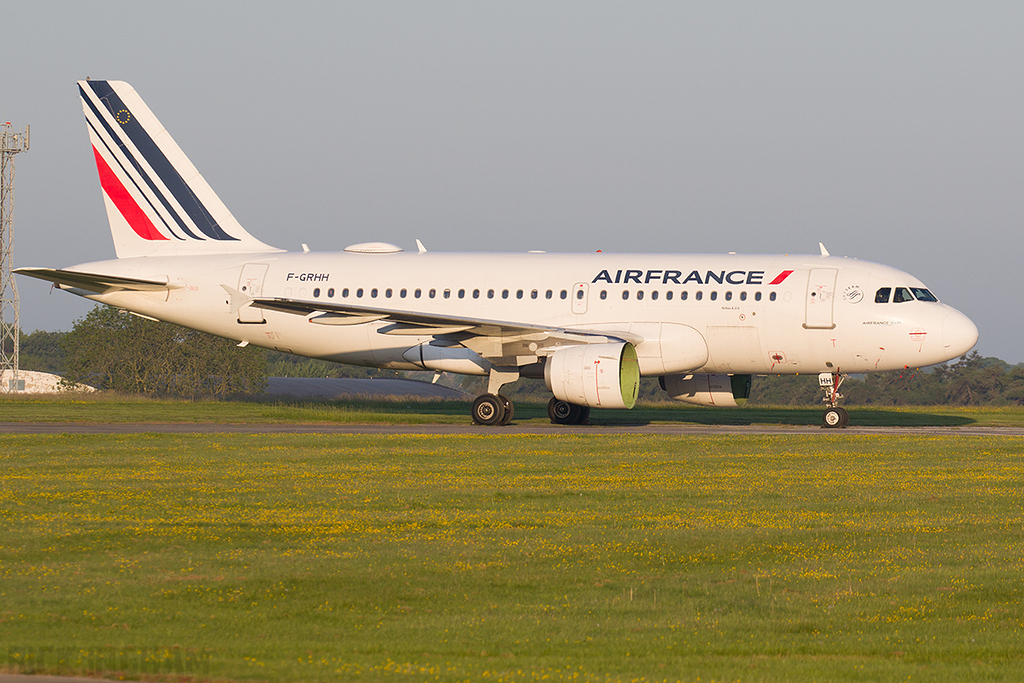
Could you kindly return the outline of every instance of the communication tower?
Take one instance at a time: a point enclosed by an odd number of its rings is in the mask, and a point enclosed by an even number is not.
[[[15,392],[23,389],[24,383],[18,379],[19,353],[19,304],[17,290],[11,269],[12,256],[11,235],[13,220],[14,196],[15,154],[29,150],[29,126],[22,132],[15,132],[10,121],[0,124],[0,375],[6,378],[7,382],[0,382],[0,392]]]

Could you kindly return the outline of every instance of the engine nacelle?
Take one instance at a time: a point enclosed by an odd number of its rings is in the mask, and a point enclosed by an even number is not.
[[[663,375],[660,379],[660,384],[672,399],[694,404],[707,406],[732,407],[740,405],[750,397],[751,375],[704,374],[692,375]]]
[[[639,386],[640,372],[635,347],[627,342],[571,346],[557,351],[546,359],[544,376],[546,385],[558,399],[577,405],[606,408],[632,408],[636,403]]]

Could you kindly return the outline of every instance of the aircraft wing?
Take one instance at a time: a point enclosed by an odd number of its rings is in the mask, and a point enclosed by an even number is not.
[[[330,325],[349,325],[377,322],[391,323],[378,330],[383,334],[416,336],[431,335],[457,342],[486,358],[518,358],[543,355],[561,346],[626,341],[636,344],[644,340],[625,331],[605,330],[582,330],[506,321],[442,315],[355,305],[318,302],[281,298],[256,298],[250,305],[261,309],[309,316],[310,323]]]
[[[155,292],[178,288],[182,285],[170,284],[166,281],[147,280],[59,269],[39,268],[18,268],[12,272],[52,282],[62,288],[73,288],[101,294],[119,291]]]

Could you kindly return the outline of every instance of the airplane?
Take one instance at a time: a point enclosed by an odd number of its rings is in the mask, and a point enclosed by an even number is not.
[[[822,427],[839,428],[849,424],[839,388],[847,375],[926,366],[957,358],[977,344],[978,329],[966,315],[939,301],[918,278],[889,266],[830,255],[822,244],[813,255],[553,253],[440,253],[427,251],[418,239],[415,253],[384,242],[356,243],[339,252],[290,252],[267,245],[244,230],[132,87],[123,81],[85,80],[78,85],[117,258],[60,269],[19,267],[15,272],[54,283],[59,289],[151,319],[173,323],[252,345],[340,363],[400,370],[429,370],[487,377],[487,391],[472,402],[471,417],[479,425],[507,425],[515,408],[500,390],[520,378],[542,378],[552,393],[547,414],[555,424],[584,424],[593,407],[628,409],[636,404],[640,377],[658,377],[669,398],[700,405],[736,406],[749,397],[752,375],[816,374],[825,393]]]

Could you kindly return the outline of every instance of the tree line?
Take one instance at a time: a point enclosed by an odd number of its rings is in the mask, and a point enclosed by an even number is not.
[[[430,380],[432,373],[406,373],[349,366],[252,347],[239,348],[233,341],[169,324],[151,321],[111,307],[99,306],[77,321],[70,332],[37,331],[20,336],[20,366],[24,369],[61,374],[66,381],[124,393],[154,396],[211,397],[260,394],[264,390],[267,377],[407,377]],[[999,359],[972,352],[955,361],[937,366],[848,377],[841,389],[847,405],[1024,405],[1024,364],[1011,365]],[[820,403],[822,394],[815,375],[754,377],[750,403],[760,405],[812,405]],[[513,399],[545,398],[549,395],[541,380],[521,380],[502,390]],[[487,384],[482,378],[444,375],[443,383],[473,395],[484,392]],[[640,397],[644,401],[668,400],[655,379],[642,379]]]

